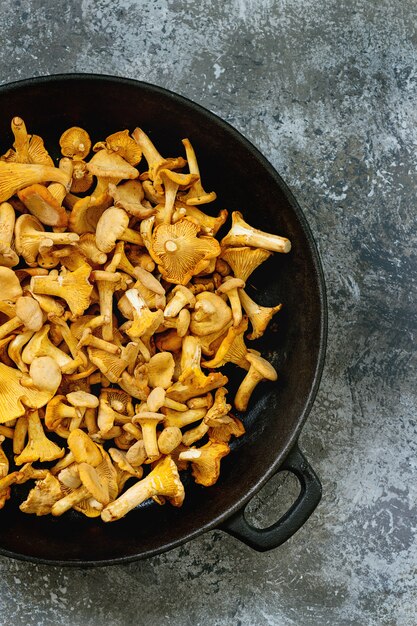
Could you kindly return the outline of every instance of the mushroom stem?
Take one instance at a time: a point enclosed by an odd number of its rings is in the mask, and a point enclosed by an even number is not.
[[[83,500],[92,496],[84,484],[67,495],[56,502],[52,507],[51,511],[53,516],[59,516],[71,509],[75,505],[79,503]]]
[[[121,350],[119,347],[114,344],[104,340],[92,335],[91,329],[87,328],[83,331],[81,339],[78,343],[77,348],[79,349],[83,346],[87,346],[94,347],[115,355],[120,354]]]

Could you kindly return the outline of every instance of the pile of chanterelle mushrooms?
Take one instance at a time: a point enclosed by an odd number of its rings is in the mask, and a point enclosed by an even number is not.
[[[69,128],[59,139],[63,157],[56,168],[40,137],[28,134],[22,118],[12,119],[13,147],[0,159],[0,509],[9,498],[12,485],[36,480],[20,509],[27,513],[60,515],[72,508],[90,517],[100,516],[106,522],[119,519],[148,498],[181,506],[185,493],[179,472],[189,467],[197,484],[212,486],[219,477],[220,461],[229,451],[229,440],[245,433],[243,423],[231,414],[226,398],[228,379],[217,369],[230,361],[243,370],[244,377],[233,402],[237,411],[245,411],[254,388],[262,380],[276,380],[276,370],[255,350],[247,348],[244,341],[259,338],[281,305],[270,308],[257,305],[244,290],[251,273],[274,252],[289,252],[289,240],[257,230],[246,223],[239,212],[234,212],[231,231],[220,242],[214,237],[227,218],[227,210],[212,218],[197,207],[215,200],[216,193],[204,191],[194,150],[188,138],[183,140],[186,157],[163,158],[142,129],[118,131],[92,147],[88,132],[78,127]],[[15,470],[8,463],[13,450]],[[32,465],[47,462],[47,468]]]

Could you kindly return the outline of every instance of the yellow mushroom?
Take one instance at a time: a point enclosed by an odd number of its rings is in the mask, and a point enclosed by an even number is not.
[[[18,217],[15,224],[15,242],[16,250],[25,260],[29,266],[33,266],[37,264],[37,257],[41,243],[45,239],[51,240],[53,244],[58,244],[65,245],[75,243],[79,238],[76,233],[65,233],[45,232],[43,226],[35,216],[27,214]]]
[[[202,365],[209,368],[215,368],[220,367],[229,362],[233,363],[244,369],[249,370],[249,363],[246,358],[248,350],[244,342],[244,333],[246,332],[248,325],[248,320],[245,316],[237,327],[230,327],[219,345],[213,358],[207,361],[203,361]]]
[[[181,506],[185,495],[184,488],[179,476],[177,466],[170,456],[165,456],[146,477],[131,487],[117,499],[105,507],[101,514],[102,520],[106,522],[114,521],[123,517],[131,510],[149,498],[156,496],[160,496],[167,497],[170,503],[175,506]]]
[[[241,323],[242,319],[242,308],[238,290],[243,288],[245,284],[241,279],[237,278],[230,277],[226,277],[223,283],[218,287],[217,292],[219,294],[226,294],[229,300],[229,303],[232,311],[233,321],[233,326],[236,327]]]
[[[116,448],[109,448],[109,453],[112,460],[120,471],[127,472],[132,476],[130,477],[135,477],[138,479],[142,478],[143,474],[143,470],[140,466],[136,467],[133,467],[127,458],[127,454],[120,450]],[[145,461],[147,457],[145,452]],[[142,441],[140,443],[144,445]]]
[[[129,216],[123,209],[115,207],[110,207],[104,211],[97,222],[96,231],[96,244],[101,251],[108,253],[116,246],[116,241],[119,240],[130,242],[138,245],[142,245],[142,238],[140,234],[132,229],[128,228],[129,220]]]
[[[95,234],[98,222],[101,216],[112,204],[112,198],[105,194],[96,198],[88,196],[77,200],[72,207],[69,217],[69,226],[72,231],[81,235],[85,233],[93,233]]]
[[[53,394],[50,392],[27,388],[21,384],[21,380],[24,375],[20,370],[7,366],[0,362],[0,423],[8,422],[11,419],[15,419],[25,414],[25,405],[30,408],[37,409],[43,407],[51,398]]]
[[[88,169],[87,163],[82,160],[73,160],[73,167],[71,177],[71,186],[70,188],[71,194],[67,195],[65,201],[66,206],[69,202],[73,205],[66,208],[72,209],[74,204],[78,201],[78,197],[72,197],[72,194],[84,193],[90,189],[93,183],[93,176]]]
[[[109,183],[108,191],[114,202],[114,206],[124,209],[127,213],[140,219],[144,219],[156,213],[156,209],[150,205],[146,207],[143,203],[144,197],[143,187],[139,180],[129,180],[126,182],[116,185]]]
[[[171,292],[171,297],[169,301],[164,310],[164,318],[173,318],[177,316],[184,307],[188,306],[192,309],[195,305],[196,301],[194,294],[186,287],[182,285],[176,285]]]
[[[226,261],[233,271],[235,277],[240,279],[247,283],[248,279],[258,266],[268,259],[272,254],[270,251],[259,248],[251,248],[246,246],[244,247],[229,247],[223,250],[222,253],[221,258]]]
[[[13,206],[7,202],[0,203],[0,266],[4,266],[9,268],[13,267],[19,263],[19,258],[12,246],[12,242],[13,238],[15,221],[15,212]]]
[[[196,302],[191,317],[190,330],[193,335],[202,336],[211,335],[223,329],[226,329],[233,316],[232,311],[220,296],[213,293],[205,291],[196,295]]]
[[[79,127],[71,127],[64,132],[61,136],[59,142],[63,156],[68,157],[76,161],[84,160],[89,153],[91,148],[91,142],[88,132]]]
[[[274,307],[266,307],[259,305],[251,299],[243,289],[239,289],[239,295],[241,303],[250,320],[252,327],[252,333],[247,336],[248,340],[253,340],[262,336],[273,316],[282,309],[282,303]]]
[[[138,170],[131,165],[116,152],[112,152],[106,149],[102,149],[95,153],[87,164],[87,167],[90,173],[97,177],[98,182],[97,186],[92,195],[96,197],[107,191],[109,183],[118,184],[121,180],[134,179],[139,176]]]
[[[46,437],[40,420],[38,410],[30,410],[27,415],[28,423],[28,443],[21,453],[15,459],[16,465],[22,465],[26,463],[31,463],[37,461],[52,461],[60,458],[64,456],[65,450],[57,445]]]
[[[174,224],[161,224],[155,227],[152,234],[152,242],[149,250],[152,257],[158,264],[159,269],[167,282],[177,284],[186,285],[192,277],[204,269],[211,258],[217,257],[220,253],[219,244],[215,238],[203,236],[197,237],[200,227],[185,217]]]
[[[191,462],[192,472],[195,482],[207,487],[216,483],[219,477],[220,471],[220,463],[222,458],[231,452],[227,443],[210,441],[206,444],[198,449],[192,449],[189,451],[181,452],[179,456],[179,460],[188,460]]]
[[[66,301],[73,315],[78,316],[83,314],[90,304],[90,297],[93,287],[88,280],[91,270],[87,264],[72,272],[61,270],[61,274],[53,274],[51,273],[47,276],[35,276],[31,278],[30,288],[33,293],[49,295],[61,298]]]
[[[216,442],[221,442],[228,443],[232,436],[237,437],[243,436],[245,433],[245,428],[242,422],[237,417],[228,416],[223,422],[209,428],[208,433],[209,439]]]
[[[282,253],[288,253],[291,249],[291,243],[287,238],[264,232],[254,228],[245,222],[241,213],[235,210],[232,214],[232,227],[228,234],[222,239],[221,246],[249,246]]]
[[[182,142],[185,147],[188,165],[190,173],[197,175],[197,180],[191,185],[190,189],[186,195],[182,197],[182,201],[189,205],[199,205],[208,203],[214,201],[217,196],[214,191],[207,193],[202,186],[200,172],[195,152],[191,143],[188,139],[183,139]]]
[[[277,380],[277,373],[273,366],[266,360],[259,355],[255,354],[249,352],[246,357],[250,364],[249,370],[238,389],[234,401],[234,405],[238,411],[246,411],[251,396],[258,383],[264,380],[269,380],[273,381]]]
[[[30,491],[25,501],[20,504],[19,508],[23,513],[32,514],[39,516],[50,514],[52,510],[52,506],[64,495],[62,489],[60,482],[49,471],[44,479],[36,481],[35,485]]]
[[[45,425],[50,430],[56,430],[64,420],[72,420],[78,418],[77,409],[73,406],[69,406],[63,402],[66,400],[65,395],[56,395],[47,403],[45,414]]]
[[[149,459],[157,459],[160,455],[157,440],[157,436],[156,429],[158,424],[164,420],[165,416],[160,413],[156,413],[148,411],[137,413],[132,419],[132,423],[140,425],[142,432],[145,449]]]
[[[33,215],[43,224],[60,228],[66,228],[68,221],[68,217],[66,211],[46,187],[43,185],[36,183],[21,190],[17,194],[20,199],[32,215]]]
[[[126,455],[126,460],[135,468],[139,467],[146,461],[147,457],[145,446],[143,439],[139,439],[127,450]]]
[[[26,416],[22,416],[17,418],[16,425],[14,429],[13,436],[13,453],[16,455],[20,454],[23,450],[25,446],[26,439],[28,428],[28,422]]]
[[[171,385],[174,373],[175,365],[173,355],[169,352],[160,352],[152,356],[147,365],[148,383],[151,388],[161,387],[165,390]]]
[[[50,181],[58,182],[67,187],[70,179],[67,174],[58,168],[53,167],[46,165],[19,163],[0,161],[0,202],[6,201],[19,191],[24,188],[35,183],[40,183]]]
[[[11,127],[15,140],[13,146],[14,150],[10,149],[1,159],[8,162],[23,163],[30,163],[53,166],[53,162],[44,146],[42,138],[36,135],[29,135],[24,122],[21,118],[16,116],[12,120]]]
[[[129,136],[129,130],[123,130],[112,134],[106,138],[105,142],[96,144],[93,149],[95,152],[104,147],[109,151],[117,153],[131,165],[134,166],[140,162],[142,155],[142,150],[134,139]]]
[[[165,407],[163,410],[164,414],[164,420],[163,424],[164,428],[171,427],[175,427],[180,429],[201,420],[205,417],[207,410],[204,406],[203,408],[188,409],[184,411],[179,411]]]
[[[149,178],[154,181],[160,168],[179,169],[186,165],[186,161],[180,157],[180,158],[174,160],[170,159],[164,159],[160,154],[150,139],[143,130],[137,127],[133,132],[132,136],[136,143],[139,145],[148,164]]]
[[[21,326],[23,326],[25,330],[33,331],[37,331],[41,329],[43,324],[43,313],[37,301],[28,296],[23,296],[17,299],[15,307],[15,316],[0,326],[0,339],[8,335]]]
[[[62,372],[57,362],[49,356],[41,356],[33,359],[30,365],[29,374],[31,381],[34,387],[40,390],[47,391],[55,394],[62,380]]]

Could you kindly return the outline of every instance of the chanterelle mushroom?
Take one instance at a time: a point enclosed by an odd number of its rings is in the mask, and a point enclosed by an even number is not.
[[[123,517],[131,510],[152,496],[162,496],[167,497],[172,505],[177,506],[181,506],[185,495],[184,488],[180,479],[176,465],[169,455],[164,457],[146,477],[131,487],[116,500],[105,507],[101,514],[102,519],[106,522],[115,521]]]
[[[216,239],[205,236],[197,237],[200,227],[185,217],[174,224],[160,224],[154,228],[150,253],[157,263],[164,278],[171,283],[185,285],[190,281],[191,277],[197,274],[206,267],[207,261],[220,255],[220,248]]]
[[[19,260],[18,256],[11,246],[13,237],[15,221],[15,211],[11,204],[4,202],[0,206],[0,266],[13,267],[18,264]]]
[[[245,222],[241,213],[235,210],[232,214],[232,227],[228,234],[222,240],[222,246],[250,246],[283,253],[288,253],[291,249],[291,242],[286,238],[264,232],[254,228]]]
[[[250,369],[238,389],[234,402],[235,406],[238,411],[246,411],[251,396],[258,383],[263,380],[269,380],[273,381],[277,380],[277,372],[271,364],[259,355],[251,353],[247,353],[246,358],[250,364]]]

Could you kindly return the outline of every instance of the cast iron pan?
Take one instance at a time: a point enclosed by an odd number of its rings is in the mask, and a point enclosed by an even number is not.
[[[309,227],[295,199],[282,179],[257,149],[227,123],[189,100],[152,85],[120,78],[92,75],[59,75],[23,81],[0,87],[0,149],[3,154],[12,144],[9,122],[15,114],[24,118],[29,131],[42,136],[55,158],[60,134],[73,124],[86,127],[95,142],[120,129],[142,127],[156,143],[162,154],[173,157],[182,154],[181,138],[188,137],[196,150],[207,190],[216,189],[218,199],[213,209],[242,210],[248,222],[259,228],[289,237],[294,245],[289,255],[276,254],[251,276],[249,291],[255,299],[266,306],[284,302],[284,308],[264,338],[255,345],[280,373],[278,383],[261,384],[253,397],[249,413],[243,418],[248,433],[234,444],[232,453],[223,460],[220,480],[213,488],[203,488],[186,479],[186,499],[182,508],[146,504],[117,523],[107,524],[72,513],[56,519],[49,516],[38,518],[20,513],[17,500],[12,497],[0,514],[0,554],[38,562],[83,566],[121,563],[151,556],[175,547],[208,530],[220,528],[258,550],[268,550],[281,544],[300,528],[316,507],[321,497],[321,484],[297,446],[298,436],[316,395],[324,360],[326,333],[326,308],[324,280],[318,255]],[[297,500],[286,514],[269,528],[260,530],[250,525],[244,515],[245,505],[277,471],[293,471],[300,483],[301,489]],[[227,372],[230,376],[229,390],[232,394],[243,374],[233,368]]]

